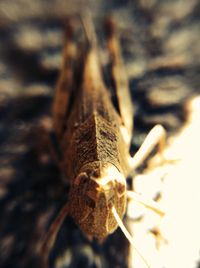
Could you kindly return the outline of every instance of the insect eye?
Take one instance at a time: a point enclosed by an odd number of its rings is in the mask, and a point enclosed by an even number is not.
[[[123,193],[125,192],[125,185],[121,184],[118,183],[116,186],[117,191],[120,196],[124,194]]]
[[[85,201],[88,206],[93,209],[95,208],[95,201],[88,196],[86,194],[85,199]]]
[[[88,182],[88,177],[85,173],[81,178],[81,182],[82,184],[86,184],[87,180]]]
[[[74,184],[79,185],[80,183],[84,184],[88,181],[88,177],[86,173],[84,172],[82,173],[80,173],[76,178],[74,182]]]

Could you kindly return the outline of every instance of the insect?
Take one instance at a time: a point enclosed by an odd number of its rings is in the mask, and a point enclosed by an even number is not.
[[[131,191],[127,191],[126,179],[145,159],[157,143],[162,149],[165,132],[161,125],[157,125],[151,130],[143,144],[133,158],[129,154],[133,130],[133,116],[134,110],[129,91],[128,82],[124,68],[117,35],[113,21],[110,17],[105,23],[106,40],[108,55],[108,63],[110,84],[106,86],[98,43],[93,26],[87,19],[83,19],[84,38],[77,42],[73,24],[69,22],[66,28],[66,42],[63,55],[64,60],[57,86],[53,106],[53,118],[54,128],[61,152],[61,167],[67,181],[70,185],[68,201],[61,210],[46,235],[40,249],[40,253],[43,257],[44,267],[48,267],[48,256],[53,245],[60,227],[67,214],[71,215],[82,231],[90,239],[96,238],[100,242],[117,229],[119,225],[123,227],[121,222],[126,211],[127,203],[127,197],[134,198],[161,213],[158,205],[153,202],[146,202]]]

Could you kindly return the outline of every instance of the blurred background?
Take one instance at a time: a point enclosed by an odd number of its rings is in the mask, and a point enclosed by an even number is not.
[[[136,175],[134,182],[136,191],[145,195],[149,198],[157,198],[166,209],[167,213],[163,219],[141,207],[136,207],[131,201],[124,221],[134,236],[140,250],[152,267],[178,268],[200,268],[199,260],[200,238],[199,194],[200,124],[199,98],[200,92],[200,2],[196,0],[129,0],[103,1],[19,0],[0,0],[0,268],[39,267],[39,260],[36,252],[40,239],[61,206],[67,199],[68,186],[63,184],[61,173],[51,157],[48,142],[40,126],[40,122],[51,115],[51,105],[55,86],[62,60],[62,50],[64,39],[64,26],[67,16],[90,10],[92,15],[98,36],[102,43],[102,22],[105,15],[111,14],[114,18],[118,28],[126,70],[129,78],[132,98],[135,109],[135,125],[132,149],[133,153],[141,144],[148,131],[158,122],[167,129],[168,144],[166,155],[170,158],[180,160],[171,165],[151,168],[146,164],[139,170],[144,175]],[[137,257],[119,229],[101,245],[95,242],[89,242],[70,218],[67,218],[60,232],[55,246],[50,257],[50,267],[86,267],[91,268],[122,267],[141,268],[146,266]],[[153,167],[157,158],[152,159]]]

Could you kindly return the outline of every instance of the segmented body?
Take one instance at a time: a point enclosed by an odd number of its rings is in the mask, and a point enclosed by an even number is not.
[[[64,63],[57,89],[54,104],[54,123],[56,132],[59,139],[63,157],[62,166],[66,179],[70,184],[69,203],[70,209],[70,213],[83,231],[90,238],[95,237],[102,240],[117,228],[117,224],[111,211],[113,205],[122,219],[126,209],[126,176],[129,170],[128,159],[132,128],[132,110],[121,102],[127,103],[127,99],[119,99],[119,95],[129,97],[128,103],[130,107],[130,96],[128,90],[127,83],[122,83],[122,95],[118,91],[118,85],[114,85],[114,92],[117,102],[116,107],[112,102],[110,89],[105,86],[99,59],[97,48],[90,43],[84,51],[78,53],[77,48],[72,39],[69,39],[64,51]],[[116,76],[120,71],[115,68],[121,66],[122,62],[118,60],[117,44],[114,38],[109,47],[112,56],[115,56],[115,62],[113,62],[113,78],[116,84],[120,81]],[[122,115],[127,113],[127,107],[130,114],[126,118]],[[77,81],[71,68],[75,69]],[[128,122],[129,126],[127,129],[126,122]],[[109,38],[112,40],[113,36]]]

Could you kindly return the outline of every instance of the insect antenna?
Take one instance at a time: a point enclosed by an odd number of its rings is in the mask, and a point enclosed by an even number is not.
[[[97,39],[95,30],[94,25],[92,22],[92,17],[90,12],[88,11],[89,12],[84,12],[84,14],[81,14],[80,19],[83,26],[84,32],[88,42],[89,46],[92,46],[93,48],[97,48]]]
[[[114,206],[112,208],[113,217],[114,215],[115,219],[119,226],[121,230],[124,234],[137,253],[143,261],[148,268],[151,268],[147,261],[140,252],[135,245],[135,243],[131,235],[128,231],[127,229],[120,218]]]
[[[141,204],[147,208],[153,211],[158,214],[162,217],[165,215],[165,211],[164,210],[158,203],[153,200],[148,199],[143,196],[139,194],[129,190],[128,192],[127,190],[127,196],[128,198],[133,200]]]
[[[39,246],[39,247],[38,251],[41,258],[42,266],[43,268],[47,268],[48,266],[48,258],[53,247],[59,230],[64,220],[68,214],[69,212],[69,206],[67,202],[62,208],[57,216],[53,222],[50,226],[47,232],[42,239],[41,243]]]

